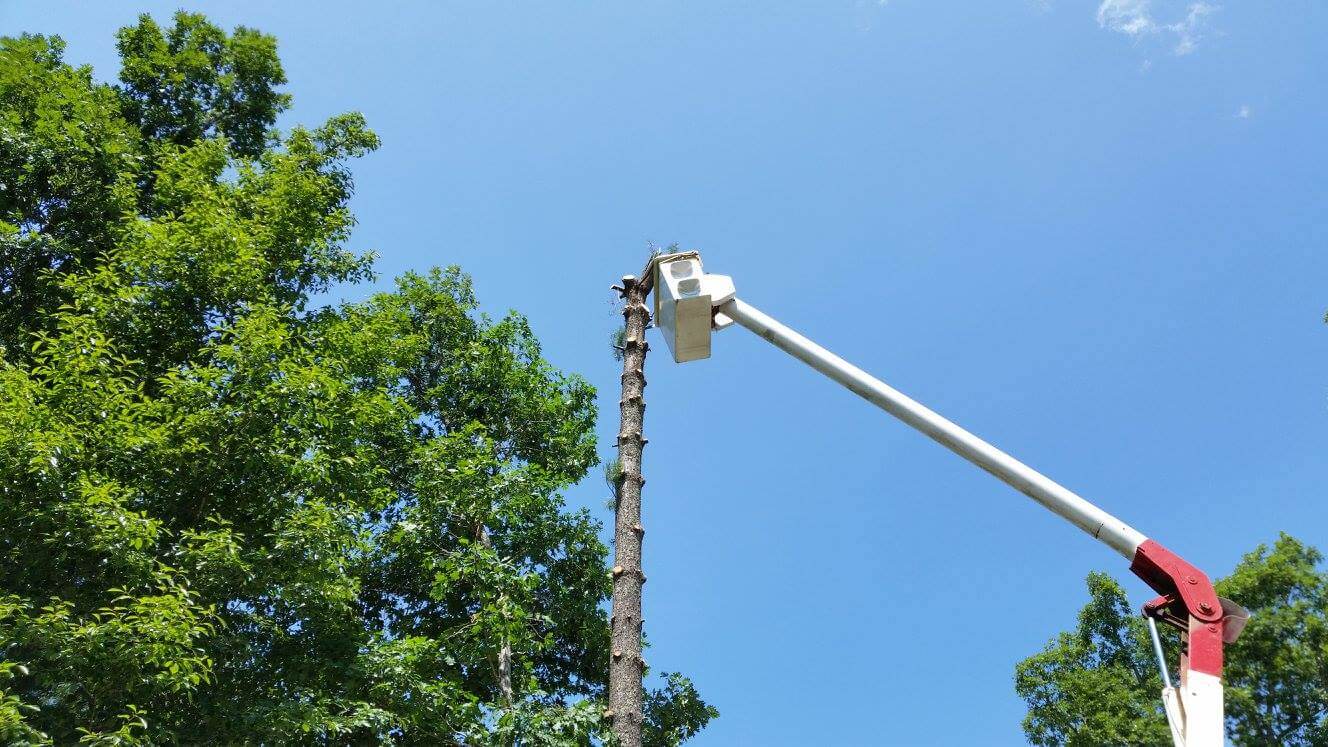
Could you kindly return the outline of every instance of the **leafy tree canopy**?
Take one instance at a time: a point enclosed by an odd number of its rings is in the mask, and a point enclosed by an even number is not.
[[[98,83],[89,68],[66,65],[58,37],[0,38],[0,517],[0,742],[22,744],[319,743],[588,745],[603,740],[602,699],[607,666],[606,551],[590,514],[566,509],[559,493],[596,463],[594,392],[582,379],[551,368],[524,318],[512,312],[497,321],[480,314],[468,277],[456,269],[403,276],[393,291],[332,307],[314,302],[328,287],[370,279],[372,258],[349,251],[351,161],[379,144],[357,113],[281,134],[272,127],[289,102],[273,38],[244,27],[227,34],[198,15],[181,12],[166,29],[145,16],[117,36],[123,66],[118,86]],[[654,744],[677,744],[717,714],[676,674],[650,700]]]
[[[1218,593],[1247,606],[1252,616],[1239,641],[1227,647],[1224,677],[1228,737],[1238,745],[1328,745],[1328,573],[1320,567],[1323,555],[1284,533],[1271,547],[1261,545],[1243,558],[1231,575],[1214,583]],[[1036,745],[1157,745],[1171,742],[1161,703],[1161,680],[1144,620],[1132,611],[1122,587],[1108,576],[1095,573],[1087,578],[1091,602],[1080,611],[1077,629],[1060,634],[1041,652],[1021,662],[1016,669],[1016,690],[1029,706],[1023,727],[1028,740]],[[1176,635],[1166,645],[1173,655],[1180,643]]]

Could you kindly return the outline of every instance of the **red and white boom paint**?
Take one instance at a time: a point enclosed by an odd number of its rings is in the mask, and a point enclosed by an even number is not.
[[[736,297],[733,281],[726,276],[704,273],[699,253],[688,252],[658,256],[654,263],[655,320],[677,363],[710,357],[712,333],[735,323],[749,330],[1021,492],[1130,560],[1130,569],[1160,595],[1144,605],[1164,681],[1163,702],[1176,747],[1220,747],[1224,742],[1223,694],[1221,681],[1223,645],[1236,639],[1249,615],[1239,605],[1217,596],[1208,577],[1196,567],[1111,514]],[[1173,688],[1157,634],[1154,619],[1181,629],[1184,648],[1179,662],[1180,686]]]

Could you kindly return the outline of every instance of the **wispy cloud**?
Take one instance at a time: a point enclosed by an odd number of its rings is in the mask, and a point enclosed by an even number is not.
[[[1247,105],[1241,105],[1235,117],[1241,119],[1249,119],[1251,115],[1251,108]]]
[[[857,31],[861,33],[871,32],[880,16],[890,4],[890,0],[856,0],[853,4],[854,25]]]
[[[1205,19],[1216,11],[1218,7],[1202,2],[1190,4],[1186,17],[1182,20],[1165,27],[1170,31],[1174,32],[1179,38],[1174,52],[1178,55],[1188,54],[1196,49],[1205,25]]]
[[[1189,54],[1195,50],[1206,29],[1207,19],[1219,8],[1207,2],[1194,2],[1189,5],[1183,17],[1171,22],[1159,22],[1152,13],[1151,0],[1103,0],[1098,8],[1096,18],[1102,28],[1126,35],[1137,40],[1147,37],[1165,35],[1173,37],[1176,42],[1172,52],[1179,56]]]
[[[1156,31],[1156,25],[1150,15],[1148,0],[1103,0],[1097,11],[1097,21],[1103,28],[1136,37]]]

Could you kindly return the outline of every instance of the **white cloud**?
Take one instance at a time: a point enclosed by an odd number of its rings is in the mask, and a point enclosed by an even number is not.
[[[1251,115],[1251,108],[1247,105],[1241,105],[1236,115],[1235,114],[1236,118],[1245,119],[1249,119]]]
[[[1149,12],[1149,0],[1103,0],[1097,11],[1097,21],[1101,27],[1134,37],[1154,32],[1158,29]]]
[[[1175,41],[1173,52],[1179,56],[1189,54],[1196,49],[1206,27],[1206,19],[1217,10],[1217,6],[1204,2],[1193,2],[1187,8],[1184,17],[1174,22],[1161,23],[1152,15],[1151,0],[1103,0],[1097,9],[1096,20],[1102,28],[1129,36],[1136,40],[1160,34],[1174,35]]]
[[[1217,7],[1200,1],[1189,6],[1188,12],[1185,18],[1178,22],[1168,25],[1167,29],[1177,34],[1178,40],[1174,51],[1178,55],[1190,54],[1197,47],[1197,43],[1201,36],[1206,17],[1216,11]]]

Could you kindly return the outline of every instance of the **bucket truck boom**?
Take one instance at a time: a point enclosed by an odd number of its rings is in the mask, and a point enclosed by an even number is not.
[[[698,252],[659,255],[651,265],[655,325],[660,329],[676,363],[710,357],[712,331],[736,324],[749,330],[996,477],[1130,560],[1130,569],[1160,595],[1143,605],[1162,670],[1164,707],[1177,747],[1220,747],[1224,742],[1223,694],[1221,680],[1224,644],[1236,640],[1249,614],[1237,604],[1217,596],[1207,575],[1178,555],[1121,520],[738,298],[730,277],[704,273]],[[1173,688],[1156,630],[1155,619],[1180,629],[1184,646],[1179,663],[1180,683]]]

